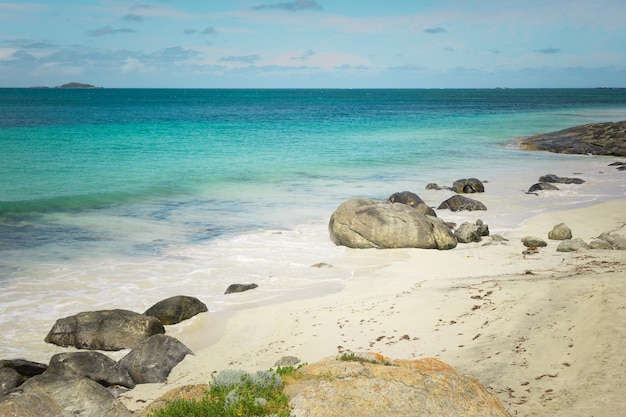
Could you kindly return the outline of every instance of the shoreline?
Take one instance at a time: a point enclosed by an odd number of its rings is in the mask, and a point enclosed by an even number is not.
[[[142,384],[120,397],[129,410],[140,410],[173,387],[210,382],[213,373],[226,369],[243,369],[253,371],[270,368],[283,356],[295,356],[308,364],[344,352],[375,352],[396,359],[438,358],[465,374],[475,377],[497,396],[511,415],[616,415],[615,404],[621,398],[619,381],[626,381],[626,370],[615,366],[625,357],[619,342],[626,333],[626,313],[619,298],[626,290],[626,253],[618,250],[592,250],[566,253],[556,252],[557,241],[547,240],[547,234],[555,224],[564,222],[570,226],[574,235],[587,241],[603,232],[615,232],[626,237],[626,198],[617,198],[586,207],[551,211],[534,216],[506,234],[508,242],[498,243],[488,237],[478,243],[461,245],[452,251],[408,249],[378,250],[347,250],[333,263],[334,268],[353,267],[354,273],[339,291],[279,302],[243,307],[222,318],[220,335],[208,346],[187,357],[173,370],[165,384]],[[536,254],[524,255],[521,238],[528,235],[542,236],[549,243]],[[216,317],[209,313],[192,318],[186,329],[212,331]]]

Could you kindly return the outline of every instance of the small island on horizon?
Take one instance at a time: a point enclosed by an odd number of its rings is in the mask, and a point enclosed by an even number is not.
[[[52,87],[53,88],[58,88],[77,89],[91,89],[102,88],[104,87],[100,87],[90,84],[75,82],[71,82],[58,86]],[[38,86],[34,87],[30,87],[33,88],[50,88],[50,87],[44,86]]]

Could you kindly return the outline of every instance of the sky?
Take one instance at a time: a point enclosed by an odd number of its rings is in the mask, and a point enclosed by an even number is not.
[[[626,87],[626,1],[622,0],[209,0],[49,0],[4,2],[0,0],[0,87],[56,86],[69,82],[80,82],[108,88],[509,88],[569,88]]]

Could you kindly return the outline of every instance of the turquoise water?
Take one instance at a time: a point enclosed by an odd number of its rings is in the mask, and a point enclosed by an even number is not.
[[[223,288],[234,281],[260,281],[264,297],[325,282],[340,282],[350,276],[350,271],[310,271],[308,265],[337,256],[324,228],[331,213],[341,202],[353,197],[386,198],[395,191],[412,190],[435,207],[448,196],[423,189],[428,182],[448,185],[455,179],[472,176],[488,180],[488,220],[492,229],[504,233],[530,214],[562,204],[576,205],[624,195],[623,178],[614,173],[598,176],[610,159],[523,152],[512,145],[517,137],[560,129],[583,123],[626,119],[626,90],[284,90],[0,89],[0,309],[8,324],[0,330],[35,352],[51,320],[86,309],[118,307],[141,310],[175,292],[201,295],[213,310],[224,308]],[[557,201],[544,198],[529,201],[523,192],[542,174],[567,175],[583,171],[591,186],[564,191]],[[32,323],[33,333],[21,334],[10,321]],[[0,346],[0,358],[16,352],[14,346]]]

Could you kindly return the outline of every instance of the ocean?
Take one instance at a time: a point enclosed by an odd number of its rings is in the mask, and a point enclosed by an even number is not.
[[[494,233],[505,234],[535,213],[565,207],[574,207],[626,196],[624,173],[606,166],[618,158],[522,151],[515,146],[518,137],[562,129],[583,123],[626,120],[626,89],[461,90],[67,89],[0,89],[0,334],[0,359],[21,358],[45,361],[60,349],[42,341],[56,319],[87,310],[122,308],[140,312],[166,297],[182,294],[199,297],[215,314],[262,303],[338,290],[354,271],[341,266],[346,258],[374,262],[377,251],[356,251],[332,245],[326,228],[331,213],[343,202],[353,197],[385,198],[397,191],[413,191],[436,208],[451,192],[424,189],[427,183],[449,185],[458,178],[476,177],[485,181],[487,193],[476,197],[489,207],[484,213],[438,213],[443,219],[460,222],[480,216]],[[564,186],[559,194],[528,195],[523,193],[544,174],[583,177],[587,182],[580,186]],[[223,295],[228,284],[257,282],[259,289],[236,295]],[[195,347],[206,347],[212,339],[211,328],[201,328],[207,337],[194,338]],[[167,332],[185,335],[183,325]],[[319,263],[339,266],[334,268],[311,268]]]

